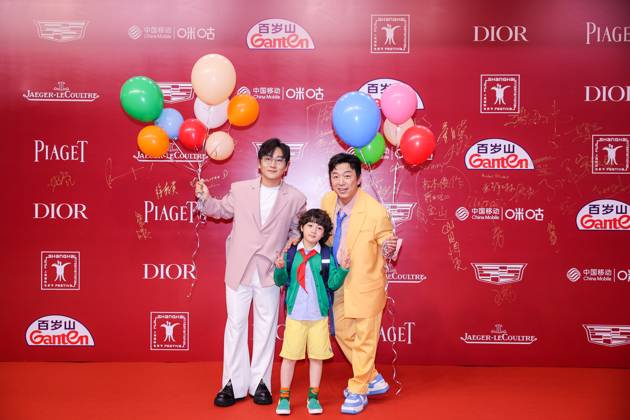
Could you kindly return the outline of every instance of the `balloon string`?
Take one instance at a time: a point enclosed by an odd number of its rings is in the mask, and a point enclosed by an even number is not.
[[[197,221],[195,224],[194,229],[196,241],[196,245],[191,257],[192,265],[195,276],[192,281],[188,292],[186,296],[187,300],[191,300],[196,284],[198,276],[197,265],[196,263],[198,254],[200,249],[200,236],[199,232],[200,226],[205,224],[207,222],[207,218],[203,211],[204,207],[204,203],[201,197],[197,197],[196,207]],[[209,160],[208,157],[204,157],[203,161],[197,163],[196,178],[192,181],[195,183],[201,181],[201,176],[203,169]],[[209,128],[206,130],[206,136],[203,141],[203,149],[205,152],[206,141],[208,137]]]

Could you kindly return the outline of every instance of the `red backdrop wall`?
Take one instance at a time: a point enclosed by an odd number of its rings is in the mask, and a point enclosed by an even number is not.
[[[389,273],[391,303],[384,317],[378,360],[390,362],[395,344],[400,363],[515,365],[630,366],[630,278],[629,237],[630,91],[629,85],[630,7],[627,1],[479,2],[459,1],[266,2],[148,1],[111,3],[62,1],[3,2],[2,9],[4,151],[2,155],[3,193],[1,360],[221,360],[224,321],[224,242],[231,224],[210,222],[200,226],[196,272],[190,269],[197,240],[191,211],[193,173],[186,162],[148,162],[137,153],[136,136],[143,125],[126,116],[119,103],[120,86],[131,76],[146,75],[161,84],[167,103],[188,118],[194,117],[190,71],[197,58],[209,53],[223,54],[235,64],[238,90],[257,96],[261,109],[257,123],[245,129],[223,126],[237,142],[233,157],[224,163],[209,163],[202,172],[215,196],[225,195],[231,182],[256,176],[256,143],[275,136],[292,145],[293,157],[287,181],[305,191],[312,208],[329,188],[326,170],[328,157],[345,149],[333,136],[330,109],[343,93],[362,89],[377,96],[392,78],[410,84],[421,98],[414,122],[430,127],[438,140],[433,160],[419,168],[394,167],[397,161],[391,147],[382,163],[363,175],[363,186],[389,206],[404,242],[399,261]],[[281,23],[276,34],[288,38],[295,27],[301,42],[286,42],[285,49],[256,48],[256,39],[270,39],[261,22]],[[161,325],[168,320],[176,324],[173,340],[167,340]],[[392,40],[385,39],[387,23],[397,27]],[[505,87],[503,101],[496,94]]]

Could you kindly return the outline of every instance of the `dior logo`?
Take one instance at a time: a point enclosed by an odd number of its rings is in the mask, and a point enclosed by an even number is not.
[[[527,30],[525,26],[474,26],[474,42],[483,42],[487,41],[492,42],[529,42],[525,36],[526,30]]]
[[[88,220],[88,216],[86,215],[87,205],[80,203],[34,203],[34,219],[57,219],[66,220],[70,219],[77,220],[79,219]]]
[[[585,102],[630,102],[630,86],[612,85],[614,86],[597,86],[587,85],[585,88]]]
[[[196,280],[195,268],[193,264],[165,264],[144,264],[143,278],[146,280],[150,280],[157,279],[162,280],[167,279],[171,280],[188,279]]]

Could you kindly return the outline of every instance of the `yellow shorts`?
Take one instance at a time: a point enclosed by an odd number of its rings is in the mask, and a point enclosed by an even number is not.
[[[328,326],[328,317],[317,321],[299,321],[287,317],[282,348],[280,355],[283,358],[291,360],[301,360],[305,358],[306,349],[308,349],[308,355],[309,359],[325,360],[333,357]]]

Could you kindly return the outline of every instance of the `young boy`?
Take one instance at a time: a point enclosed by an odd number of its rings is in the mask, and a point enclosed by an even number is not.
[[[350,265],[350,256],[345,250],[340,250],[339,268],[336,264],[325,244],[333,228],[331,220],[325,211],[318,209],[310,209],[299,218],[299,228],[301,235],[301,240],[297,247],[290,269],[290,276],[287,270],[288,257],[280,255],[275,264],[274,281],[277,286],[288,284],[286,295],[287,315],[282,350],[280,355],[283,359],[281,367],[281,380],[280,399],[276,410],[277,414],[290,414],[290,389],[296,362],[305,358],[305,350],[308,348],[310,385],[307,401],[307,409],[310,414],[321,414],[323,410],[318,399],[323,360],[333,357],[329,335],[328,321],[329,301],[321,269],[323,263],[329,264],[328,287],[332,290],[336,290],[342,285]],[[323,261],[322,253],[325,249],[329,261]]]

